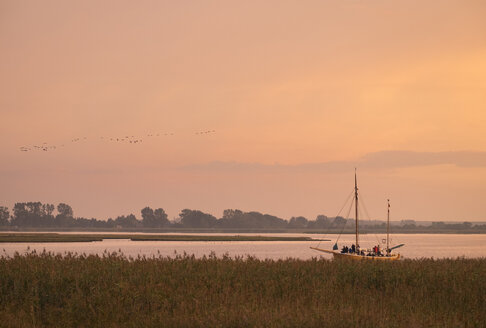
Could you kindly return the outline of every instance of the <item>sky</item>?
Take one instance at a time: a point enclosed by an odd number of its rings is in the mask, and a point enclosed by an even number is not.
[[[139,216],[142,207],[164,208],[172,219],[184,208],[198,209],[220,217],[224,209],[231,208],[272,214],[286,219],[301,215],[313,220],[319,214],[336,216],[354,185],[354,168],[357,167],[359,189],[371,219],[383,219],[386,215],[386,198],[392,203],[391,220],[486,221],[486,19],[486,1],[408,1],[369,0],[291,1],[0,1],[0,205],[11,207],[17,202],[34,201],[71,204],[76,216],[103,219],[133,213]]]

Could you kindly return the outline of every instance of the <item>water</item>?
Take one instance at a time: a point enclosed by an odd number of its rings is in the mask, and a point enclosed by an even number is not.
[[[262,259],[282,259],[289,258],[309,259],[316,257],[331,258],[331,255],[312,250],[308,247],[319,245],[319,241],[291,242],[284,241],[274,242],[241,242],[199,242],[159,241],[134,241],[123,239],[108,239],[100,242],[78,243],[0,243],[0,256],[12,256],[15,252],[23,253],[35,250],[39,252],[45,251],[59,253],[71,252],[81,254],[102,254],[106,252],[120,252],[127,256],[135,257],[139,256],[173,256],[184,253],[198,257],[206,256],[214,252],[218,257],[226,254],[232,257],[250,255]],[[486,234],[398,234],[393,236],[391,246],[404,242],[405,246],[394,251],[401,254],[405,258],[451,258],[462,257],[471,258],[486,257]],[[320,242],[319,248],[331,249],[338,235],[300,234],[257,234],[272,236],[299,236],[332,239],[328,242]],[[371,234],[360,236],[360,244],[364,247],[371,248],[385,237]],[[342,235],[338,243],[340,247],[354,243],[354,235]],[[233,234],[216,234],[220,235],[235,235]],[[239,234],[243,235],[256,235],[254,234]]]

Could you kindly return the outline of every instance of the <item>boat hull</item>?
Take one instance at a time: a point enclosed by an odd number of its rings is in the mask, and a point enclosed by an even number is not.
[[[380,261],[395,261],[400,259],[400,254],[397,254],[389,256],[365,256],[354,254],[333,253],[333,257],[334,259],[345,260],[360,260],[367,261],[365,260]]]
[[[395,261],[400,259],[400,254],[396,254],[389,256],[371,256],[359,255],[351,253],[341,253],[337,251],[335,251],[327,250],[315,247],[309,247],[312,249],[323,252],[327,253],[332,254],[334,259],[345,260],[362,260],[367,261],[365,260],[378,261]]]

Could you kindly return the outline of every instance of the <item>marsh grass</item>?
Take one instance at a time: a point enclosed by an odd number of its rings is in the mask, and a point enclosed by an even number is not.
[[[252,236],[248,235],[184,235],[133,235],[129,238],[134,241],[317,241],[321,240],[324,241],[324,239],[313,239],[309,237],[297,237],[275,236],[264,236],[256,235]]]
[[[33,253],[0,258],[0,325],[7,327],[241,327],[265,326],[276,327],[481,327],[486,321],[485,307],[486,283],[486,259],[406,260],[392,263],[314,260],[260,260],[252,257],[218,258],[214,255],[197,259],[192,256],[126,258],[120,254],[89,255]]]
[[[264,236],[255,235],[253,236],[245,235],[161,235],[139,234],[72,234],[50,233],[0,233],[0,243],[25,242],[31,243],[42,242],[84,242],[101,241],[104,239],[129,239],[133,241],[316,241],[324,239],[313,239],[309,237]]]
[[[25,242],[23,243],[48,242],[85,242],[102,241],[102,235],[67,234],[49,233],[0,233],[0,243],[18,243]]]

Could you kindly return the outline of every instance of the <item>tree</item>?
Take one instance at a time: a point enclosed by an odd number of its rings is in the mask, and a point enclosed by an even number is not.
[[[446,224],[444,222],[440,221],[441,222],[432,222],[431,226],[430,227],[431,230],[435,230],[437,229],[439,230],[446,229]]]
[[[57,207],[58,215],[55,217],[54,224],[59,227],[71,227],[76,225],[76,221],[73,217],[73,212],[72,207],[64,203],[59,203]]]
[[[346,219],[340,216],[336,216],[338,217],[335,217],[332,224],[334,225],[334,227],[342,228],[343,227],[348,223]],[[353,220],[352,220],[353,222],[355,221]]]
[[[13,226],[23,226],[28,225],[28,212],[26,208],[26,203],[15,203],[13,210],[13,214],[11,222],[12,227]]]
[[[144,227],[157,228],[158,228],[170,225],[167,214],[165,212],[162,208],[159,208],[154,211],[149,207],[145,207],[145,208],[141,210],[142,218],[142,223]]]
[[[267,214],[264,214],[260,219],[261,224],[260,225],[261,228],[275,228],[282,229],[287,228],[288,224],[289,223],[285,220],[275,216]],[[253,213],[255,212],[249,212],[251,213],[249,214]]]
[[[210,214],[204,213],[198,210],[183,209],[179,215],[180,219],[180,223],[185,227],[196,228],[209,228],[214,227],[217,222],[216,218]]]
[[[0,206],[0,226],[7,226],[9,223],[9,218],[10,214],[8,208],[3,206]]]
[[[159,208],[154,211],[155,220],[156,220],[157,227],[162,227],[169,226],[170,224],[170,222],[166,213],[162,208]]]
[[[222,228],[232,228],[255,229],[259,229],[266,228],[275,229],[275,228],[279,229],[286,228],[288,223],[284,220],[280,218],[270,215],[257,212],[243,212],[239,210],[228,209],[223,212],[223,218],[218,221],[218,226]]]
[[[54,212],[55,206],[52,204],[43,204],[41,210],[43,214],[43,216],[53,217],[52,213]]]
[[[292,217],[289,222],[289,228],[306,228],[308,224],[308,220],[304,217],[301,216],[297,217]]]
[[[323,215],[318,215],[315,221],[311,221],[308,223],[308,227],[310,228],[317,229],[327,229],[330,227],[331,223],[330,219],[327,216]]]
[[[240,210],[236,209],[227,209],[223,211],[223,219],[231,220],[235,218],[236,217],[244,215],[242,214],[244,213]]]
[[[115,221],[111,218],[109,218],[106,222],[106,227],[113,228],[117,225],[116,224]]]
[[[51,226],[53,225],[54,221],[52,214],[54,207],[52,204],[43,204],[40,202],[28,202],[26,203],[17,203],[14,205],[13,212],[14,212],[11,223],[12,226],[26,226],[30,227]]]
[[[136,219],[135,215],[131,214],[130,214],[126,216],[120,216],[115,220],[115,224],[121,227],[126,228],[132,228],[137,227],[139,226],[141,222]]]
[[[70,205],[68,205],[64,203],[59,203],[57,207],[58,215],[60,215],[67,218],[70,217],[72,218],[73,216],[73,211]]]
[[[151,207],[146,207],[141,210],[142,219],[142,223],[144,227],[155,227],[155,217],[153,209],[149,208]]]

